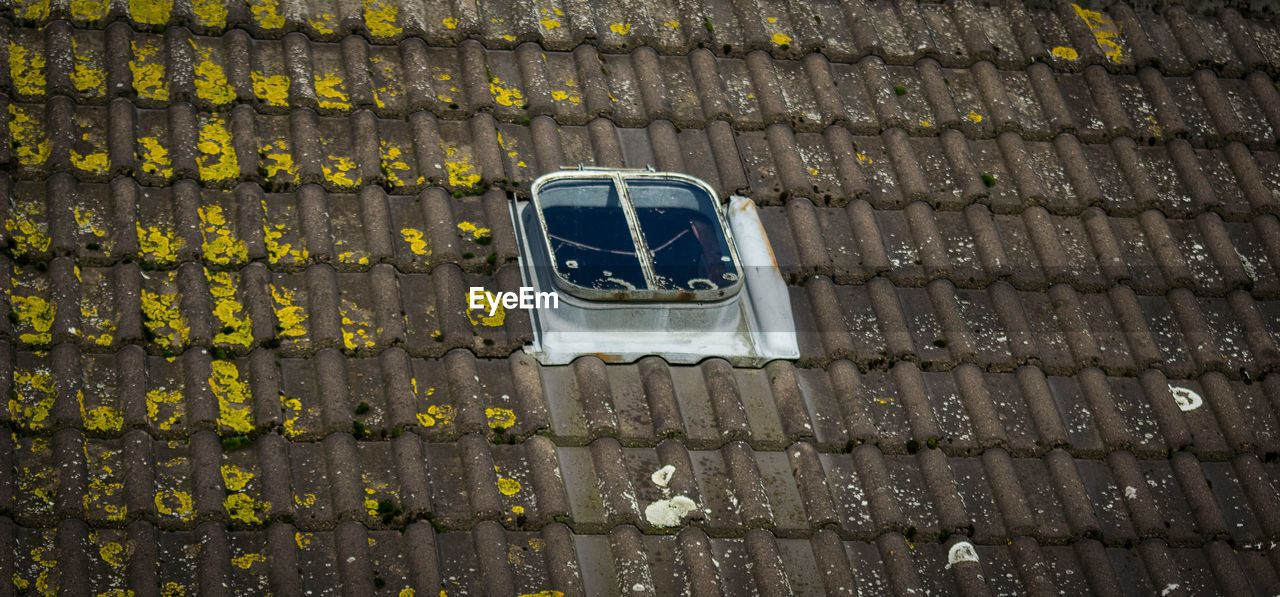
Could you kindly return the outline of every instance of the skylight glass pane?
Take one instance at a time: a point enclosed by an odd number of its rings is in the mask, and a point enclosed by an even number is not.
[[[594,180],[565,180],[548,183],[539,190],[539,200],[545,220],[556,269],[570,283],[586,288],[602,290],[623,290],[646,289],[647,285],[618,193],[611,179]]]
[[[697,291],[714,290],[733,286],[741,276],[733,260],[711,196],[699,187],[677,180],[642,180],[626,181],[638,221],[650,253],[660,289]]]

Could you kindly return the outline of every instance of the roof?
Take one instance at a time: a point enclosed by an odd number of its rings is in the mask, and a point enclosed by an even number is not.
[[[0,24],[0,123],[12,142],[1,146],[7,319],[0,320],[0,411],[11,433],[0,434],[0,546],[0,573],[19,592],[86,594],[575,594],[1048,593],[1275,594],[1280,588],[1280,375],[1280,90],[1280,32],[1273,17],[1071,6],[844,1],[558,2],[92,1],[11,3]],[[713,357],[696,366],[672,366],[653,356],[627,365],[584,356],[567,367],[542,367],[521,351],[531,334],[526,312],[467,312],[467,287],[514,289],[520,282],[508,202],[540,174],[575,163],[682,171],[755,200],[791,292],[803,358],[747,370]],[[647,508],[681,494],[699,507],[676,528],[656,526]]]

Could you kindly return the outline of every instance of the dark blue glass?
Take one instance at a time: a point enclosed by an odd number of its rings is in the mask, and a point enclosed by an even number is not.
[[[647,289],[647,283],[637,255],[632,235],[612,179],[551,181],[539,190],[539,199],[557,271],[569,282],[581,287],[599,290],[618,290]]]
[[[699,187],[679,180],[632,179],[625,181],[659,282],[658,289],[698,291],[713,290],[733,286],[741,274],[733,261],[714,203],[714,198]]]

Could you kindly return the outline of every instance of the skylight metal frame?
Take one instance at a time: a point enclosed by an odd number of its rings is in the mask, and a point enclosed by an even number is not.
[[[737,295],[744,283],[744,271],[731,231],[715,191],[704,182],[694,177],[674,172],[658,172],[651,169],[617,169],[580,166],[542,175],[531,186],[531,195],[554,282],[557,288],[582,299],[599,301],[704,302],[725,300]],[[538,192],[546,185],[564,180],[610,180],[619,196],[619,202],[625,216],[639,263],[648,289],[603,289],[589,288],[573,283],[557,264],[546,217]],[[626,182],[638,179],[677,181],[687,184],[701,191],[710,200],[720,233],[725,239],[732,265],[737,273],[737,279],[727,286],[700,290],[678,289],[660,289],[658,276]]]

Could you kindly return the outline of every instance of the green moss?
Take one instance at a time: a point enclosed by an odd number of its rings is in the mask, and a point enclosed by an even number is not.
[[[906,87],[899,85],[894,87],[894,91],[896,95],[901,96],[907,93]]]
[[[995,178],[992,174],[988,173],[981,173],[981,179],[984,185],[989,188],[995,186],[996,182]]]

